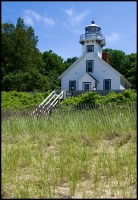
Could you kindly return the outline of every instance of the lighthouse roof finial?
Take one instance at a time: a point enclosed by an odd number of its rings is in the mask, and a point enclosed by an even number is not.
[[[94,17],[91,23],[94,24],[95,24]]]
[[[96,25],[94,20],[92,20],[91,24],[85,28],[85,30],[89,27],[99,27],[101,31],[101,28],[97,25]]]

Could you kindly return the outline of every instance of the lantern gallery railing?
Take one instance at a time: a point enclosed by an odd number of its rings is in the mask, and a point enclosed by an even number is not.
[[[99,40],[105,40],[104,36],[100,33],[91,33],[89,34],[84,34],[80,35],[80,40],[87,39],[88,38],[89,39],[91,37],[95,37]]]

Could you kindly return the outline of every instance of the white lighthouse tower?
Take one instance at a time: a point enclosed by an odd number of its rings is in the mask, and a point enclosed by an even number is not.
[[[79,42],[82,46],[82,55],[68,68],[59,76],[59,79],[61,79],[61,90],[65,89],[72,92],[73,95],[81,94],[77,91],[83,92],[81,91],[90,91],[96,89],[98,93],[98,91],[104,91],[100,93],[102,94],[106,94],[103,92],[113,90],[122,90],[131,86],[132,86],[126,78],[111,66],[109,65],[108,60],[108,52],[102,52],[103,45],[104,47],[105,45],[105,39],[101,32],[101,28],[92,21],[90,25],[86,27],[85,28],[85,34],[81,34]]]
[[[102,57],[102,47],[106,45],[104,36],[103,36],[101,32],[101,29],[98,25],[97,26],[93,20],[92,23],[88,26],[85,28],[85,34],[82,34],[80,37],[80,44],[82,44],[82,53],[88,53],[93,52],[97,54],[101,59]]]

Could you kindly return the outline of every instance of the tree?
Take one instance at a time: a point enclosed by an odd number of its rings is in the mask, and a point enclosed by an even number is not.
[[[78,61],[78,58],[76,56],[72,58],[67,58],[67,60],[65,62],[64,60],[65,70],[69,68],[77,59]]]
[[[20,91],[46,91],[50,90],[50,82],[49,78],[41,74],[37,71],[33,70],[28,71],[30,72],[19,73],[13,74],[15,73],[10,73],[3,78],[2,83],[2,91],[13,91],[11,90]]]
[[[38,61],[37,57],[39,56],[39,51],[36,46],[37,46],[38,38],[34,33],[34,30],[30,27],[25,26],[23,19],[19,18],[18,18],[17,22],[16,27],[12,24],[4,23],[2,25],[2,43],[1,47],[2,51],[1,55],[2,65],[2,78],[7,74],[10,72],[12,73],[25,72],[29,70],[31,68],[36,69],[37,67]]]
[[[16,28],[13,24],[3,23],[2,26],[1,30],[2,34],[2,39],[1,66],[1,74],[2,86],[3,90],[5,89],[6,91],[11,90],[15,90],[19,91],[26,90],[30,90],[31,91],[35,89],[43,90],[47,90],[46,88],[50,89],[47,81],[49,80],[48,77],[45,77],[41,74],[40,74],[38,70],[39,66],[39,61],[42,56],[42,55],[37,48],[38,36],[36,36],[32,27],[27,27],[24,23],[23,19],[19,18],[17,20]],[[36,78],[40,78],[40,80],[35,79],[37,80],[32,81],[35,76],[36,73]],[[39,85],[39,86],[35,84],[39,82]],[[29,80],[33,82],[29,83]],[[43,82],[43,84],[40,83],[41,82]],[[47,84],[44,83],[45,81]]]
[[[13,62],[14,48],[14,34],[15,28],[13,24],[3,23],[1,26],[1,81],[3,77],[8,73],[10,72],[8,71],[13,71],[14,66]]]
[[[127,55],[126,70],[127,68],[126,72],[126,76],[125,77],[130,81],[133,86],[133,88],[136,88],[137,86],[136,82],[137,84],[137,62],[136,53],[131,53],[133,54]]]
[[[109,57],[108,60],[110,65],[119,72],[123,75],[125,75],[126,71],[125,65],[126,63],[126,56],[124,52],[119,50],[114,50],[107,48],[102,50],[104,51],[102,52],[106,52],[105,51],[109,53]]]
[[[50,86],[51,90],[56,90],[54,89],[59,90],[60,90],[60,81],[58,79],[59,73],[58,75],[56,70],[53,70],[49,72],[48,77],[50,81]]]
[[[24,23],[23,19],[19,18],[18,18],[14,34],[15,51],[14,54],[14,64],[16,68],[14,71],[19,72],[19,71],[24,72],[28,71],[30,69],[36,69],[37,67],[38,61],[37,57],[39,56],[39,51],[37,48],[38,36],[35,36],[34,31],[32,27],[28,27],[24,25]]]
[[[136,54],[133,53],[129,55],[124,55],[126,54],[122,51],[118,50],[114,50],[106,48],[107,49],[103,49],[103,52],[105,52],[105,51],[109,53],[109,63],[112,67],[118,71],[128,79],[133,86],[133,88],[136,88],[137,72],[136,74],[137,69]]]
[[[49,75],[49,72],[54,71],[52,70],[56,71],[56,72],[59,76],[64,70],[63,58],[62,58],[56,54],[51,51],[53,50],[51,50],[43,52],[42,57],[42,59],[45,64],[44,69],[43,67],[43,72],[45,75]]]

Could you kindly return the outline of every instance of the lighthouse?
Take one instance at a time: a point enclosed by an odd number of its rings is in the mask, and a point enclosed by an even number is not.
[[[97,26],[93,20],[90,25],[86,27],[85,28],[85,34],[80,35],[80,39],[79,41],[82,46],[82,54],[83,54],[87,53],[85,54],[93,53],[93,52],[97,54],[101,59],[102,57],[102,47],[106,45],[104,36],[103,36],[101,32],[101,28],[98,25]]]
[[[123,90],[132,86],[126,78],[111,66],[109,65],[108,60],[108,52],[102,52],[102,48],[106,45],[104,36],[102,35],[100,26],[96,25],[94,21],[92,21],[90,25],[86,27],[85,28],[85,34],[80,35],[79,43],[81,44],[82,48],[82,55],[68,68],[59,76],[59,79],[61,79],[61,90],[65,90],[64,89],[73,95],[77,95],[81,93],[79,92],[86,91],[94,91],[94,87],[98,93],[103,95],[102,91],[107,91],[108,92],[112,90]]]

